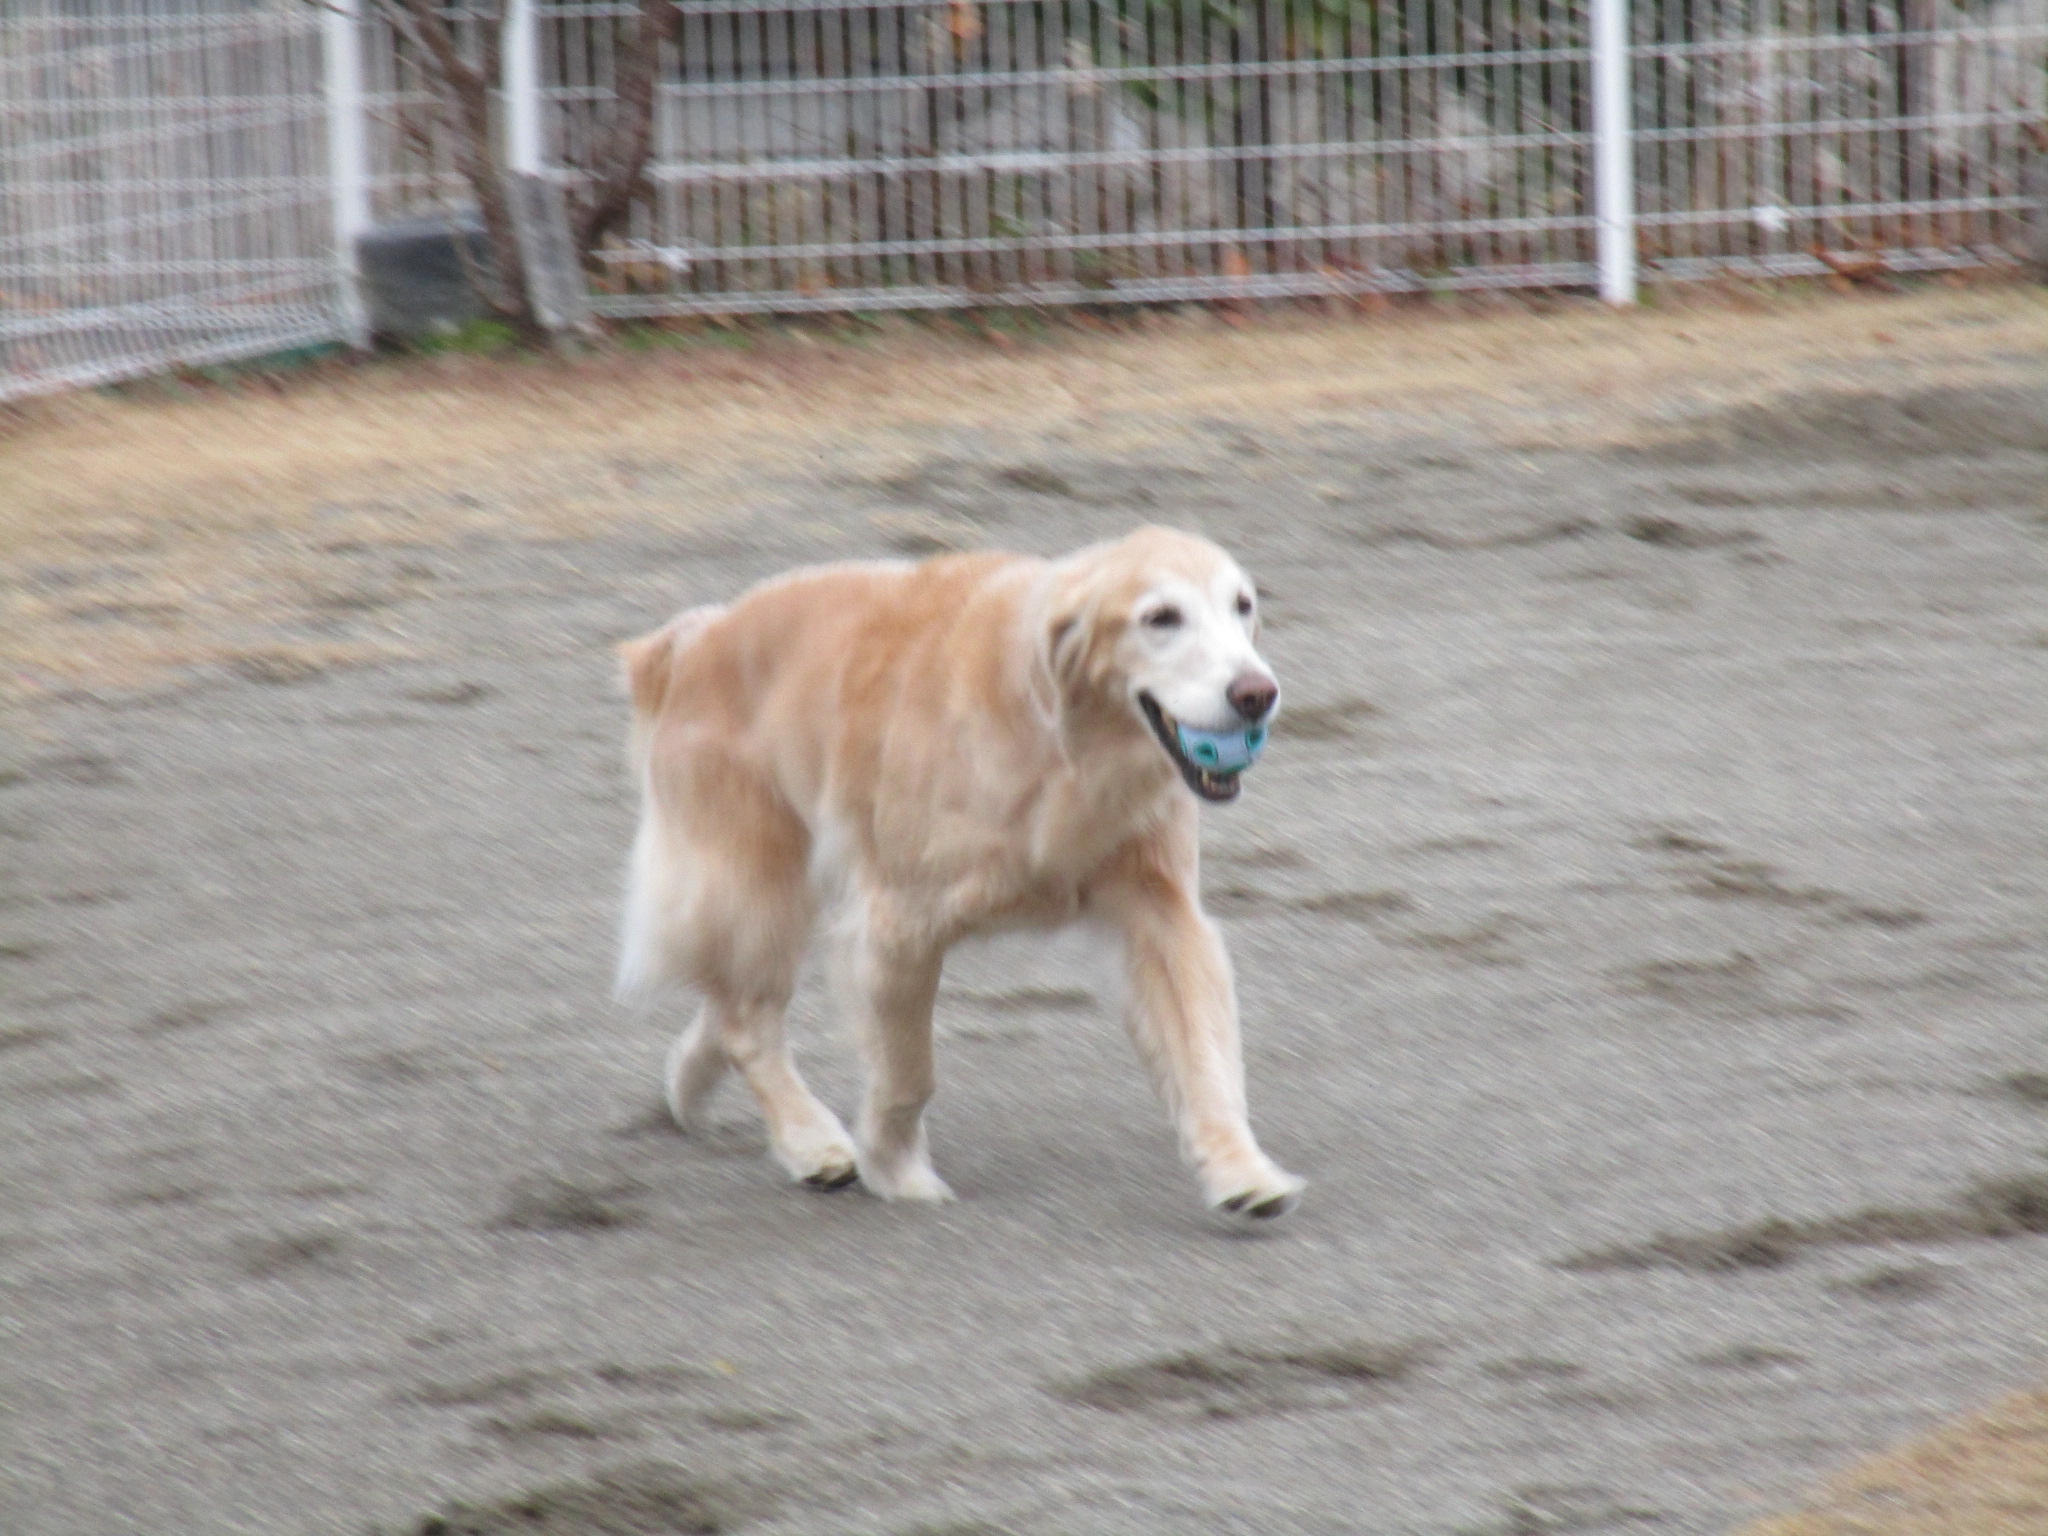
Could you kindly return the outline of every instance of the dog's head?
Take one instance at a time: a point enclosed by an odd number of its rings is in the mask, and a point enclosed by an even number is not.
[[[1256,756],[1279,701],[1279,686],[1256,648],[1259,615],[1255,588],[1231,558],[1205,538],[1151,526],[1114,542],[1090,547],[1056,564],[1040,642],[1047,671],[1068,704],[1126,712],[1148,730],[1194,792],[1210,801],[1227,801],[1238,795],[1240,774]]]

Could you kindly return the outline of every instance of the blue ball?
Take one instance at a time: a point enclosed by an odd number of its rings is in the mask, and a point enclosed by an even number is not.
[[[1180,746],[1189,761],[1202,768],[1217,772],[1238,773],[1251,766],[1262,750],[1268,735],[1265,725],[1255,725],[1237,730],[1216,732],[1200,730],[1176,722]]]

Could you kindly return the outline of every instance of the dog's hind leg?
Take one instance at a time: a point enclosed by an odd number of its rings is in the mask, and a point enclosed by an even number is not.
[[[762,1107],[775,1157],[794,1180],[819,1188],[836,1189],[856,1179],[859,1165],[854,1146],[835,1114],[813,1095],[800,1076],[786,1042],[784,1022],[787,996],[741,1000],[712,999],[705,1014],[718,1025],[724,1053],[740,1070]],[[679,1041],[678,1054],[686,1049]]]
[[[847,936],[840,985],[843,998],[855,1015],[856,1033],[868,1068],[868,1083],[856,1130],[861,1181],[872,1193],[891,1200],[942,1202],[953,1195],[931,1166],[923,1113],[935,1089],[932,1016],[944,953],[925,944],[894,944],[879,930],[873,907],[863,906],[856,931]]]
[[[733,1065],[723,1039],[723,1031],[716,1012],[708,1003],[673,1045],[665,1067],[665,1100],[677,1125],[687,1130],[697,1127],[703,1105]]]
[[[695,873],[683,923],[690,975],[707,1000],[704,1012],[671,1052],[668,1087],[671,1106],[684,1119],[716,1082],[725,1062],[737,1067],[760,1103],[775,1157],[795,1181],[833,1189],[854,1181],[858,1169],[854,1146],[837,1116],[811,1093],[798,1071],[786,1040],[785,1017],[813,920],[806,830],[769,783],[741,764],[704,755],[677,775],[690,796],[686,817]]]

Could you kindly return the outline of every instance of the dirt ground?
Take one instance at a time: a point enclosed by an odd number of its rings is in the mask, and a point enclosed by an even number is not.
[[[1625,317],[1585,308],[1224,324],[1202,316],[996,339],[912,327],[723,334],[625,359],[384,363],[249,387],[153,389],[48,401],[0,420],[0,1093],[8,1126],[0,1184],[0,1527],[20,1536],[245,1532],[1046,1536],[1178,1532],[1535,1536],[1555,1532],[2000,1536],[2047,1531],[2048,1161],[2048,294],[1964,287],[1885,297],[1723,295]],[[1287,706],[1243,800],[1206,816],[1205,887],[1236,957],[1261,1138],[1313,1186],[1295,1218],[1246,1234],[1204,1215],[1110,1011],[1100,959],[1071,938],[1008,940],[957,955],[942,995],[935,1160],[962,1200],[936,1212],[787,1188],[736,1091],[707,1140],[666,1129],[655,1074],[683,1004],[637,1017],[607,1000],[614,905],[630,818],[610,646],[671,613],[805,560],[993,545],[1055,552],[1143,519],[1187,524],[1225,541],[1262,581]],[[853,1073],[813,982],[796,1008],[814,1082],[843,1107]]]

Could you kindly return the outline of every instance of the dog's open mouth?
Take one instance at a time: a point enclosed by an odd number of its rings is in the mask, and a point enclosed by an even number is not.
[[[1177,723],[1163,709],[1150,694],[1142,692],[1137,696],[1142,709],[1157,738],[1191,789],[1204,799],[1214,802],[1228,802],[1240,793],[1241,770],[1227,771],[1205,767],[1191,760],[1181,745]]]

